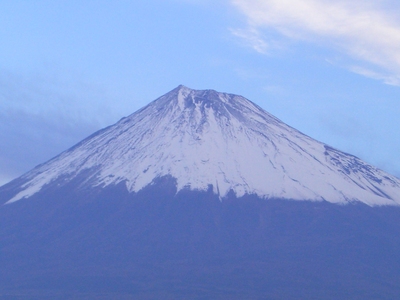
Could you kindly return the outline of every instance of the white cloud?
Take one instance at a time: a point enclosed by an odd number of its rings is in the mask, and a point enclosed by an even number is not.
[[[264,45],[264,50],[269,43],[268,39],[261,40],[260,35],[255,33],[272,28],[287,38],[315,43],[319,45],[331,47],[344,53],[359,63],[363,67],[351,67],[353,71],[369,77],[382,80],[387,83],[399,85],[400,69],[400,7],[395,2],[391,8],[382,1],[353,0],[349,1],[339,0],[335,1],[325,0],[232,0],[231,2],[247,17],[249,28],[245,36],[246,30],[235,32],[237,36],[245,37],[256,51],[260,52],[260,45]]]
[[[386,74],[382,72],[376,72],[372,70],[364,68],[360,66],[350,66],[349,69],[353,72],[373,79],[380,80],[389,85],[400,86],[400,74]]]
[[[253,49],[262,54],[266,54],[268,52],[269,46],[265,39],[261,37],[259,31],[254,28],[251,28],[247,29],[231,29],[231,33],[236,36],[242,39],[247,43],[250,44]]]

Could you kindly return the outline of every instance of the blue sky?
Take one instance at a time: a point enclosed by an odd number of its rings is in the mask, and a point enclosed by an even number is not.
[[[243,95],[285,122],[312,137],[346,152],[351,153],[380,168],[400,177],[400,119],[400,2],[392,0],[334,0],[251,0],[211,1],[207,0],[85,1],[40,1],[6,0],[0,3],[0,184],[5,183],[65,150],[96,130],[116,122],[181,84],[194,89],[210,89]]]

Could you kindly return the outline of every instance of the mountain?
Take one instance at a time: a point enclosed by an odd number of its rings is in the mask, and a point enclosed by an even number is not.
[[[243,97],[209,90],[199,91],[180,86],[113,125],[95,133],[68,150],[0,188],[0,299],[388,299],[397,299],[400,292],[400,180],[364,162],[358,158],[317,141],[292,128]]]
[[[343,203],[358,201],[371,205],[400,205],[400,180],[366,163],[354,156],[342,152],[322,143],[318,142],[285,124],[256,105],[243,97],[209,90],[199,91],[180,86],[112,126],[97,132],[74,147],[17,179],[18,184],[7,204],[26,198],[42,191],[63,186],[77,178],[81,178],[81,187],[92,188],[101,188],[122,183],[130,193],[139,191],[161,177],[170,176],[176,180],[178,191],[185,189],[205,191],[210,188],[222,199],[231,191],[238,197],[248,194],[268,199],[275,198]]]

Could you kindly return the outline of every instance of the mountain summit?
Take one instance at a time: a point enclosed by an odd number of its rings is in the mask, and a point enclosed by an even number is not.
[[[170,176],[176,180],[177,189],[205,190],[211,189],[223,199],[232,190],[238,198],[249,193],[264,198],[277,198],[299,200],[327,201],[334,203],[343,203],[359,201],[369,205],[400,205],[400,180],[366,163],[354,156],[342,152],[315,140],[292,128],[243,97],[211,90],[193,90],[181,85],[148,105],[111,126],[99,131],[58,156],[27,173],[18,179],[19,185],[7,203],[11,203],[56,186],[61,186],[81,176],[81,186],[102,187],[123,183],[129,192],[137,192],[162,176]]]

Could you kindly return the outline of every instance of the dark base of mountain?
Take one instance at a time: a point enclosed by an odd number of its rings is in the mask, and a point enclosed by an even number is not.
[[[0,299],[364,299],[396,299],[400,294],[400,209],[396,207],[370,207],[360,204],[338,205],[322,202],[278,200],[263,200],[253,196],[238,198],[230,195],[222,201],[211,192],[176,191],[171,180],[164,179],[136,194],[129,194],[122,186],[88,191],[70,187],[57,191],[50,188],[29,199],[2,206],[0,210]]]

